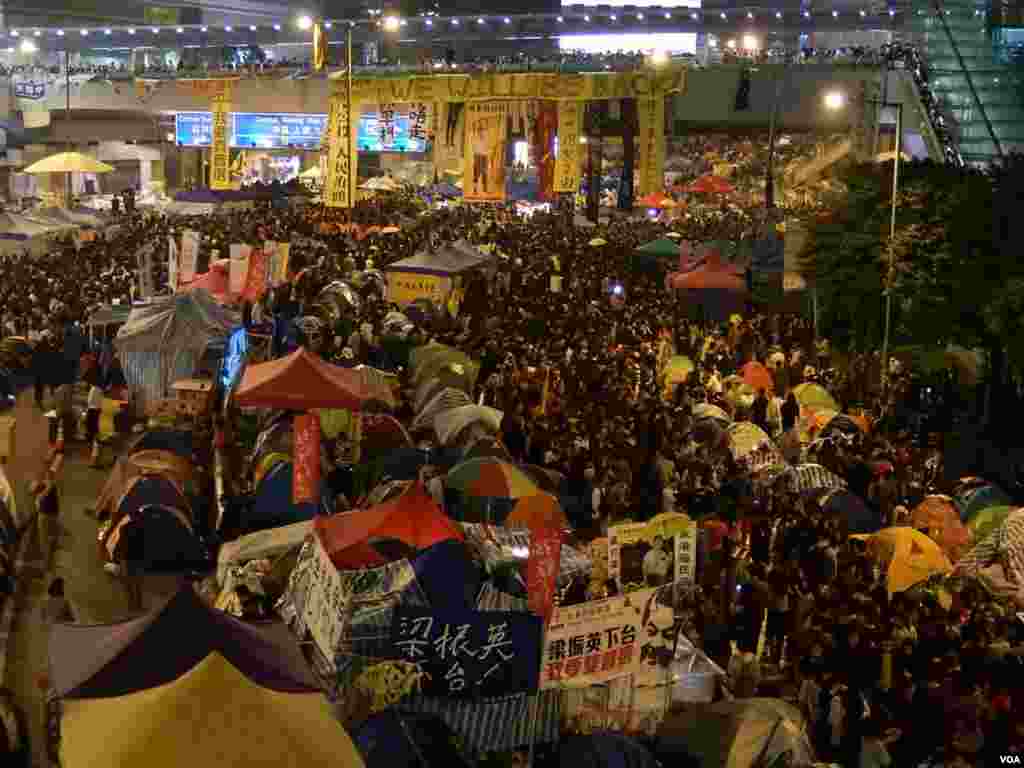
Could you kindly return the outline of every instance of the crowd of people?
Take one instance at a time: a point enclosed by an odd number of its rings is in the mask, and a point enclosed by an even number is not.
[[[302,277],[244,309],[248,321],[295,319],[317,314],[317,298],[326,285],[382,268],[393,261],[461,239],[495,250],[498,266],[494,278],[468,282],[456,317],[441,309],[402,331],[410,345],[432,339],[458,347],[481,363],[476,398],[503,411],[500,439],[513,459],[562,473],[576,502],[565,510],[581,540],[600,539],[610,525],[676,510],[722,522],[705,551],[694,638],[729,674],[733,696],[780,695],[800,703],[819,754],[846,766],[962,766],[996,763],[995,755],[1024,754],[1024,702],[1018,694],[1021,626],[1010,604],[970,576],[960,580],[948,601],[925,589],[890,596],[876,563],[836,518],[788,487],[784,477],[756,482],[694,410],[707,403],[762,427],[789,461],[815,461],[834,473],[874,510],[881,525],[907,524],[907,513],[930,492],[949,492],[934,434],[953,428],[948,404],[925,413],[909,370],[883,391],[879,353],[844,354],[817,336],[810,318],[749,309],[738,318],[710,318],[666,289],[660,275],[636,273],[631,258],[637,247],[666,233],[665,224],[623,218],[583,231],[558,213],[522,218],[509,208],[448,207],[423,215],[416,194],[401,193],[359,204],[353,215],[358,225],[400,224],[400,232],[356,238],[304,209],[265,209],[184,219],[135,212],[121,217],[117,233],[90,243],[59,242],[45,257],[7,259],[0,291],[0,329],[36,341],[41,373],[62,366],[59,386],[79,378],[85,323],[101,305],[130,304],[137,285],[135,251],[186,227],[201,233],[198,272],[236,243],[294,239],[290,270]],[[365,281],[362,301],[313,335],[295,338],[342,366],[363,363],[403,373],[385,319],[393,310],[375,281]],[[823,381],[845,412],[862,411],[876,427],[865,434],[801,445],[799,415],[791,390],[805,381]],[[670,225],[682,240],[745,239],[756,232],[759,212],[717,204],[692,207]],[[722,383],[745,363],[775,357],[772,391],[735,398]],[[666,342],[696,365],[686,382],[667,393],[659,374],[659,351]],[[113,386],[110,338],[101,339],[94,351],[105,375],[92,379],[100,387]],[[405,401],[396,415],[408,425],[413,407]],[[761,627],[768,620],[764,652],[758,656]],[[153,281],[166,285],[165,267],[159,265]]]

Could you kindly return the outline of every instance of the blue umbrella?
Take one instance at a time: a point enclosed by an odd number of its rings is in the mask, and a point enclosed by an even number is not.
[[[611,732],[598,732],[588,735],[574,735],[562,740],[559,750],[558,765],[570,765],[576,768],[657,768],[658,763],[648,750],[636,741],[622,734]]]

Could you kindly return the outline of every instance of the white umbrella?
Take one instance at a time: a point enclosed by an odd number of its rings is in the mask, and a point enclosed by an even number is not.
[[[90,173],[106,173],[114,171],[113,167],[90,156],[75,152],[62,152],[43,159],[27,167],[23,172],[32,174],[81,172]]]

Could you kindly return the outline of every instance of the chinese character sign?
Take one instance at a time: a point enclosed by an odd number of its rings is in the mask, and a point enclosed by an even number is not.
[[[527,563],[527,591],[530,610],[547,622],[553,607],[553,600],[559,571],[562,540],[562,531],[555,527],[531,530],[529,557]]]
[[[434,302],[442,302],[449,291],[451,282],[450,278],[433,275],[399,272],[387,272],[388,302],[403,306],[411,303],[419,299],[427,299]]]
[[[609,576],[618,583],[620,590],[625,593],[640,589],[663,586],[677,582],[692,583],[695,577],[697,525],[686,514],[668,513],[656,517],[646,523],[626,523],[608,528]]]
[[[418,664],[431,676],[424,686],[424,693],[430,695],[462,698],[484,696],[499,696],[517,692],[536,690],[538,682],[539,650],[541,639],[541,622],[536,616],[515,612],[446,611],[442,613],[399,609],[392,626],[392,639],[395,655],[402,660]]]
[[[641,99],[637,101],[638,115],[638,139],[639,143],[638,162],[640,187],[639,194],[644,195],[663,192],[664,186],[665,141],[665,100],[663,96],[655,98]]]
[[[212,100],[211,110],[212,114],[212,130],[210,184],[210,188],[214,190],[225,190],[232,189],[229,147],[229,124],[231,107],[226,94],[218,94]]]
[[[303,620],[322,655],[333,664],[340,646],[352,598],[351,590],[346,587],[340,573],[331,561],[318,536],[313,536],[313,545],[317,552],[310,562],[309,586],[303,610]]]
[[[559,193],[577,193],[580,181],[581,154],[580,149],[580,135],[583,119],[583,103],[575,101],[563,101],[558,103],[557,122],[558,149],[555,163],[554,192]]]
[[[580,687],[597,684],[623,675],[636,673],[640,668],[642,651],[645,641],[643,621],[646,610],[655,593],[653,589],[634,593],[629,595],[590,602],[554,610],[546,633],[540,684],[541,690],[565,686]]]
[[[409,137],[416,140],[425,140],[429,138],[428,131],[429,110],[427,103],[417,103],[412,105],[409,114]]]
[[[351,208],[354,204],[356,193],[357,170],[356,127],[353,117],[353,107],[349,99],[347,79],[341,79],[341,91],[331,99],[328,123],[328,158],[327,177],[325,187],[325,202],[328,207],[343,208]]]
[[[508,105],[503,102],[466,103],[464,138],[465,144],[463,185],[464,201],[499,202],[505,200],[505,156],[507,135]]]
[[[304,413],[294,416],[294,449],[292,502],[296,504],[318,502],[320,495],[320,429],[319,416],[315,413]]]

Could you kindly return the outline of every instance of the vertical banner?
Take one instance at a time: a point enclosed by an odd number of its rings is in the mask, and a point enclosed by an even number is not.
[[[241,295],[244,290],[252,248],[248,245],[238,244],[231,244],[230,248],[229,279],[228,293],[232,296]]]
[[[227,190],[232,188],[229,147],[229,133],[230,105],[228,93],[216,93],[211,102],[212,123],[211,159],[210,174],[210,189],[215,190]]]
[[[328,122],[328,165],[324,196],[325,203],[328,207],[339,208],[351,208],[354,204],[356,196],[357,168],[357,155],[355,123],[347,78],[341,78],[339,92],[331,98]]]
[[[185,230],[182,235],[180,255],[179,278],[181,284],[187,284],[192,282],[195,278],[195,272],[197,263],[199,246],[199,235],[195,231],[189,230]]]
[[[290,261],[290,251],[291,243],[282,243],[277,243],[277,257],[275,263],[274,269],[271,274],[271,282],[274,287],[284,284],[288,281],[288,273]]]
[[[294,451],[292,500],[294,504],[315,503],[319,500],[320,472],[320,429],[319,416],[315,413],[302,413],[294,416]]]
[[[639,150],[638,154],[639,182],[639,195],[645,195],[664,192],[665,137],[665,100],[664,95],[648,99],[637,99]]]
[[[554,606],[554,595],[560,567],[560,558],[562,542],[562,531],[552,525],[531,530],[530,548],[527,564],[527,589],[529,609],[543,620],[546,625]]]
[[[175,236],[171,235],[168,238],[168,285],[172,292],[176,292],[178,288],[179,272],[179,250]]]
[[[154,293],[154,286],[152,276],[152,263],[153,247],[151,244],[142,247],[136,253],[136,265],[138,276],[138,296],[143,299],[150,298]]]
[[[266,291],[267,285],[268,264],[266,255],[262,249],[255,249],[250,254],[244,287],[242,293],[243,300],[254,302],[262,298]]]
[[[508,105],[503,102],[473,102],[465,104],[465,141],[463,187],[464,200],[471,202],[500,202],[505,200],[505,161]]]
[[[583,102],[575,101],[558,101],[557,113],[558,152],[555,165],[554,193],[576,193],[580,183],[580,169],[581,165],[580,136],[583,120]]]
[[[554,199],[555,156],[554,149],[554,143],[558,125],[558,116],[557,103],[550,101],[541,101],[539,107],[535,122],[533,141],[535,155],[539,178],[539,196],[542,201],[550,201]]]

